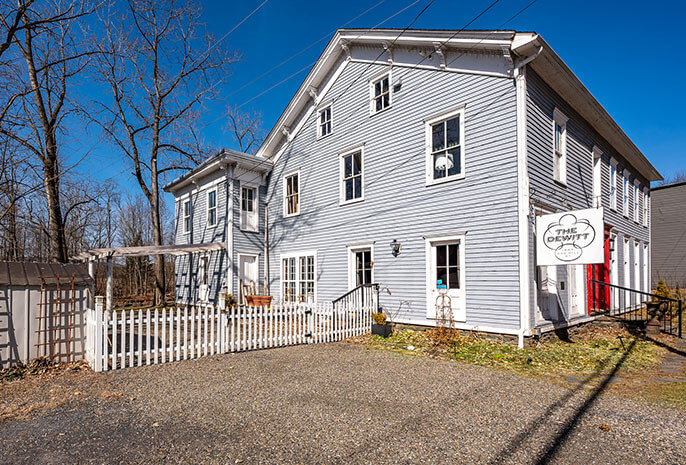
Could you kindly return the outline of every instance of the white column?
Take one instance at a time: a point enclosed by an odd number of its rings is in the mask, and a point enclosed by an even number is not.
[[[111,256],[106,257],[106,279],[107,277],[106,286],[106,307],[107,311],[111,311],[113,307],[113,260]]]

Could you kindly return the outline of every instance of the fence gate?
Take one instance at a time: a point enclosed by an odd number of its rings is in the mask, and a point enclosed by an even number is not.
[[[371,312],[376,311],[373,305],[308,304],[296,303],[274,304],[268,307],[239,306],[226,310],[220,310],[212,305],[177,306],[165,308],[129,309],[105,311],[102,297],[96,297],[96,307],[87,311],[86,357],[93,370],[99,371],[169,362],[223,353],[279,347],[290,345],[338,341],[353,336],[368,333],[371,329]]]

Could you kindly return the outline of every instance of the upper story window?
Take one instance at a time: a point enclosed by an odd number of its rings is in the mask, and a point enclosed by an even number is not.
[[[217,223],[217,193],[216,189],[212,189],[207,192],[207,218],[208,226],[215,226]]]
[[[283,185],[284,193],[284,216],[293,216],[299,214],[300,210],[299,209],[299,171],[285,176]]]
[[[595,208],[602,206],[602,152],[599,148],[594,146],[592,155],[593,157],[593,201],[592,203]]]
[[[629,184],[628,173],[625,172],[623,176],[623,214],[625,217],[629,217]]]
[[[191,216],[192,208],[191,199],[183,201],[183,233],[189,233],[192,228],[192,221]]]
[[[356,201],[363,200],[363,149],[359,148],[341,155],[341,203],[346,203]]]
[[[332,106],[328,104],[328,106],[319,110],[318,136],[319,138],[324,137],[332,133]]]
[[[241,209],[240,226],[241,230],[249,231],[258,232],[258,220],[257,197],[257,190],[255,187],[241,186]]]
[[[386,109],[391,105],[390,75],[390,73],[388,73],[374,80],[371,81],[371,113],[374,114]]]
[[[639,189],[638,185],[634,184],[633,205],[633,218],[636,223],[640,222],[639,221]]]
[[[610,168],[610,208],[616,211],[617,207],[617,169],[615,165],[611,161]]]
[[[648,227],[649,221],[649,205],[650,197],[647,191],[643,191],[643,226]]]
[[[433,118],[426,120],[427,170],[426,168],[427,184],[433,184],[464,177],[464,107],[456,109]]]
[[[554,114],[554,141],[553,160],[554,180],[566,185],[567,179],[566,173],[567,163],[567,122],[568,118],[559,111],[560,110],[555,109]]]

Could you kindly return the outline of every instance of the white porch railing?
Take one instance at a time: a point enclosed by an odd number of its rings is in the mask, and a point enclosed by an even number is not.
[[[371,314],[374,310],[373,306],[334,306],[330,304],[315,304],[297,303],[274,304],[269,307],[235,307],[227,311],[222,311],[211,305],[105,311],[102,298],[96,297],[96,307],[87,311],[86,359],[95,371],[101,371],[196,358],[221,353],[280,347],[289,345],[337,341],[371,331]]]

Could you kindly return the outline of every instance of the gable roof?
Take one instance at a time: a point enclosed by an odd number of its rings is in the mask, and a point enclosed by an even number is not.
[[[272,159],[291,140],[290,128],[298,122],[299,115],[312,103],[313,94],[324,84],[334,65],[352,45],[389,45],[404,47],[434,48],[437,44],[442,47],[501,53],[509,59],[520,60],[536,56],[528,65],[559,94],[639,173],[649,181],[662,180],[659,173],[595,98],[546,42],[536,32],[519,32],[511,30],[467,30],[463,31],[445,30],[356,29],[338,29],[265,139],[257,154]]]

